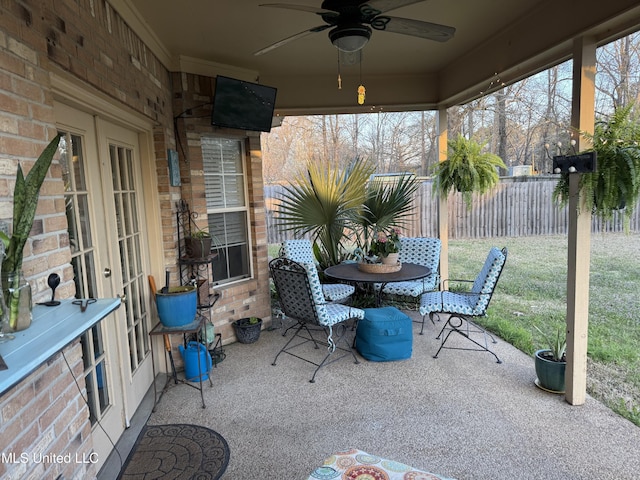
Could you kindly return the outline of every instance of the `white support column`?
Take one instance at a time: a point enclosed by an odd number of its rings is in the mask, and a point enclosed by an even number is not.
[[[569,187],[570,193],[569,208],[568,261],[567,294],[567,366],[565,384],[565,397],[567,402],[573,405],[583,405],[586,398],[587,355],[588,333],[591,220],[591,212],[584,207],[584,197],[578,190],[581,174],[570,174]],[[593,133],[595,116],[595,91],[596,45],[592,39],[581,38],[574,41],[573,74],[572,126],[574,132],[586,132]],[[580,151],[589,147],[584,138],[576,133],[576,150]]]
[[[449,230],[448,219],[448,203],[447,196],[440,196],[438,204],[438,234],[441,241],[440,272],[441,280],[449,278],[448,267],[448,244]],[[441,107],[437,112],[437,117],[438,133],[437,142],[438,162],[446,161],[447,155],[448,127],[447,110]]]

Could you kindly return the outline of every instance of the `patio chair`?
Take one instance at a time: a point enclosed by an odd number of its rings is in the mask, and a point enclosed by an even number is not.
[[[345,336],[349,330],[345,322],[364,318],[364,310],[337,303],[327,303],[324,298],[316,270],[313,265],[299,263],[281,256],[271,261],[269,265],[272,278],[279,296],[280,305],[284,315],[296,321],[295,333],[277,354],[272,364],[275,365],[280,354],[285,353],[317,366],[310,381],[314,384],[316,375],[321,368],[351,354],[355,364],[359,363],[349,341]],[[326,346],[328,351],[325,357],[319,362],[314,359],[301,356],[299,347],[311,342],[317,350],[320,345]],[[318,332],[322,332],[322,338],[318,339]],[[342,351],[339,355],[336,350]],[[335,357],[329,360],[335,353]]]
[[[448,280],[442,283],[445,289],[446,283],[473,282],[471,290],[467,292],[454,292],[446,290],[422,294],[420,305],[420,312],[424,320],[427,314],[435,326],[434,316],[440,319],[440,314],[449,314],[448,319],[437,337],[441,342],[440,346],[433,358],[436,358],[442,349],[476,350],[487,351],[495,357],[498,363],[502,363],[496,354],[488,348],[487,336],[491,337],[492,343],[497,343],[494,337],[470,321],[476,317],[485,316],[486,312],[507,258],[507,248],[500,249],[492,247],[482,269],[474,280]],[[445,345],[454,331],[475,344],[477,348],[464,348]],[[481,343],[470,336],[473,334],[482,334],[485,342]]]
[[[317,267],[313,253],[311,242],[306,239],[297,239],[293,240],[286,240],[282,243],[281,252],[281,256],[297,262],[307,264],[317,269]],[[343,303],[348,300],[355,291],[355,287],[351,285],[339,283],[335,284],[321,284],[324,297],[327,302],[336,302]]]
[[[440,280],[439,275],[439,267],[441,248],[441,242],[439,238],[421,237],[401,237],[400,242],[399,261],[402,263],[411,263],[429,267],[432,273],[428,276],[422,279],[409,281],[387,283],[382,290],[382,294],[408,297],[412,297],[418,303],[422,294],[428,292],[433,291],[438,289]],[[374,284],[375,291],[380,291],[382,284]],[[420,333],[423,334],[424,322]]]

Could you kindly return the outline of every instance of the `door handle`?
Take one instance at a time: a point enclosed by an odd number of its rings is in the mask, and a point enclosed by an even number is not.
[[[108,267],[107,267],[103,269],[103,274],[105,278],[109,278],[111,275],[111,269]]]

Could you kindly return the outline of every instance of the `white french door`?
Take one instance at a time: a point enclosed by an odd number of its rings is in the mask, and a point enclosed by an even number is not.
[[[94,445],[99,461],[103,462],[124,430],[151,383],[152,373],[148,332],[149,310],[145,271],[148,260],[142,194],[138,139],[136,133],[60,103],[55,103],[55,113],[58,129],[65,134],[60,149],[60,160],[65,188],[65,201],[77,297],[123,297],[123,303],[120,308],[82,336],[84,375],[93,431]]]

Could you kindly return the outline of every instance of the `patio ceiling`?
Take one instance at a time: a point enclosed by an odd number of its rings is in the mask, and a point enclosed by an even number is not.
[[[324,23],[318,15],[303,11],[258,6],[270,0],[190,0],[186,2],[171,0],[112,0],[114,6],[170,70],[214,76],[220,74],[278,87],[276,111],[281,114],[368,112],[377,110],[430,109],[464,103],[504,83],[510,83],[570,57],[574,37],[585,36],[595,38],[598,45],[622,36],[640,25],[640,7],[636,0],[517,0],[428,0],[389,11],[389,15],[445,24],[456,28],[455,37],[444,43],[388,32],[375,31],[363,51],[362,65],[341,66],[342,90],[337,89],[337,51],[331,44],[326,30],[303,37],[260,56],[253,53],[280,40]],[[367,90],[366,104],[362,107],[356,104],[356,89],[361,79]],[[288,0],[283,3],[320,7],[322,0]]]

